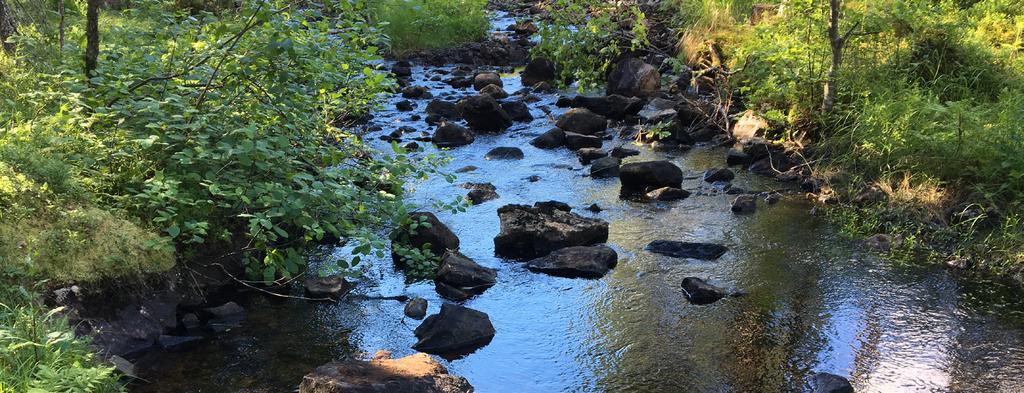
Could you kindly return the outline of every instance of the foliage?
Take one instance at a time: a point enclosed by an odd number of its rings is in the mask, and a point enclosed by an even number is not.
[[[859,232],[898,231],[945,254],[967,252],[970,238],[982,244],[968,251],[976,257],[990,256],[993,261],[1020,260],[1020,247],[999,247],[990,242],[1008,243],[1007,238],[1021,239],[1019,234],[1004,232],[1020,226],[963,227],[948,217],[955,207],[974,204],[996,210],[1007,223],[1022,215],[1020,195],[1024,192],[1024,112],[1019,111],[1024,101],[1024,64],[1020,56],[1024,10],[1019,2],[1004,0],[918,2],[897,0],[878,2],[846,0],[840,30],[853,33],[843,53],[836,110],[827,114],[819,113],[823,81],[831,60],[827,34],[828,2],[808,0],[788,0],[780,12],[750,27],[742,15],[751,6],[746,0],[708,0],[696,2],[677,2],[683,31],[703,38],[724,40],[729,68],[736,71],[734,79],[747,106],[785,121],[789,136],[806,136],[820,143],[821,166],[846,175],[833,178],[834,186],[859,191],[869,184],[909,175],[916,180],[914,190],[930,195],[932,189],[942,197],[934,207],[917,198],[895,198],[884,204],[859,208],[849,214],[838,214]],[[982,247],[995,255],[972,250]]]
[[[71,328],[60,314],[61,309],[46,310],[34,304],[35,294],[15,281],[17,277],[22,277],[26,274],[7,268],[0,272],[0,284],[4,285],[0,293],[0,371],[0,384],[6,392],[28,392],[33,393],[56,392],[94,393],[122,391],[112,368],[102,365],[95,357],[89,346],[87,339],[77,338]]]
[[[397,55],[404,55],[417,50],[447,48],[482,39],[491,25],[486,12],[487,0],[378,0],[371,3],[370,11],[385,35],[391,52]]]
[[[549,6],[550,19],[539,24],[540,41],[531,51],[532,57],[545,57],[554,61],[559,72],[559,81],[575,81],[580,90],[594,88],[603,83],[609,67],[625,53],[643,48],[649,45],[646,27],[646,16],[638,6],[619,4],[598,0],[556,0]],[[628,31],[628,34],[621,34],[620,30]]]

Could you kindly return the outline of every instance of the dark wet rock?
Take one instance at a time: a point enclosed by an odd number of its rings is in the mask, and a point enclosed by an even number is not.
[[[506,102],[501,104],[502,109],[508,114],[513,121],[524,122],[529,122],[535,119],[530,112],[528,107],[524,102],[518,101],[512,101],[510,102]]]
[[[535,34],[539,31],[536,25],[532,21],[528,20],[519,21],[508,27],[508,30],[513,32],[519,35],[530,35]]]
[[[473,86],[478,92],[484,88],[489,85],[495,85],[498,87],[502,87],[504,86],[499,74],[491,72],[484,72],[476,75],[473,80]]]
[[[467,194],[467,199],[474,205],[478,205],[485,202],[499,198],[499,196],[496,192],[496,187],[490,183],[466,183],[462,186],[470,190]]]
[[[402,91],[401,94],[403,98],[427,98],[426,95],[430,94],[426,87],[413,85],[405,87]]]
[[[619,94],[628,97],[645,97],[650,96],[658,92],[660,88],[660,75],[656,68],[636,58],[628,58],[616,64],[607,76],[606,95]]]
[[[334,275],[323,277],[307,274],[304,284],[306,295],[311,298],[315,298],[319,299],[328,298],[338,299],[344,296],[354,288],[354,284],[350,283],[340,276]]]
[[[415,109],[415,104],[412,102],[408,100],[404,100],[397,103],[396,104],[396,108],[400,111],[406,112],[411,111]]]
[[[538,102],[542,100],[542,98],[534,94],[527,94],[523,96],[522,101],[525,103],[534,103]],[[537,85],[539,87],[544,84],[543,82]]]
[[[460,301],[481,293],[496,283],[496,270],[484,267],[457,251],[448,251],[442,258],[441,264],[435,278],[436,282],[436,288],[441,295],[452,300]]]
[[[604,210],[599,205],[595,203],[594,203],[590,205],[585,209],[587,210],[594,213],[598,213]]]
[[[679,93],[683,93],[687,92],[692,84],[693,76],[693,72],[688,66],[684,66],[678,77],[675,79],[674,83]]]
[[[205,339],[201,336],[181,336],[161,335],[157,341],[159,347],[166,350],[179,350],[188,348],[197,345]]]
[[[650,110],[652,111],[645,110],[640,112],[639,114],[641,121],[646,124],[654,124],[670,122],[678,113],[673,109],[665,109],[663,110]]]
[[[470,144],[475,141],[475,133],[472,131],[455,123],[447,122],[442,122],[438,127],[431,138],[431,141],[439,147],[448,148],[462,146]]]
[[[487,314],[455,304],[446,303],[441,306],[440,313],[429,316],[413,333],[419,340],[412,346],[415,350],[438,355],[458,355],[467,353],[486,345],[493,339],[495,332]]]
[[[560,147],[565,144],[565,132],[558,128],[553,128],[536,137],[530,141],[530,144],[538,148],[544,149],[548,149]]]
[[[756,198],[752,195],[744,194],[736,197],[733,201],[731,207],[731,211],[736,214],[753,214],[756,210]]]
[[[411,318],[419,320],[424,318],[426,315],[428,304],[427,300],[417,297],[412,299],[407,302],[404,308],[404,315]]]
[[[399,243],[406,247],[421,249],[428,243],[434,255],[443,255],[449,250],[458,250],[460,242],[456,235],[431,212],[417,212],[409,215],[408,220],[409,222],[418,224],[416,229],[410,230],[407,225],[398,229],[392,248],[396,248],[394,243]],[[397,254],[393,254],[394,261],[400,266],[404,265]]]
[[[521,149],[514,147],[496,147],[485,153],[485,159],[490,160],[518,160],[524,158],[524,154]]]
[[[401,145],[402,148],[407,151],[410,152],[419,150],[420,146],[417,142],[408,142],[406,143]]]
[[[726,181],[727,182],[732,180],[735,178],[735,174],[730,170],[726,168],[714,168],[706,170],[703,176],[703,181],[711,183],[722,181]]]
[[[576,153],[580,161],[584,165],[588,165],[593,161],[600,158],[608,156],[608,154],[605,150],[598,148],[583,148],[576,151]]]
[[[181,324],[184,329],[189,332],[196,331],[200,329],[202,325],[201,321],[197,315],[193,313],[188,313],[183,315],[181,319]]]
[[[398,359],[392,359],[389,351],[379,351],[371,361],[349,360],[329,363],[319,367],[304,377],[298,389],[298,393],[371,393],[392,392],[415,393],[470,393],[475,390],[465,378],[449,374],[443,366],[427,354],[419,353]]]
[[[655,240],[648,244],[645,249],[651,252],[677,258],[686,258],[704,260],[715,260],[722,256],[728,249],[721,245],[706,243],[698,243],[663,240]]]
[[[750,164],[751,160],[749,155],[739,149],[730,149],[727,153],[726,160],[727,166],[746,166]]]
[[[434,99],[426,106],[426,112],[431,115],[437,115],[452,120],[460,119],[459,111],[455,103],[438,99]]]
[[[524,179],[530,182],[536,182],[540,180],[541,178],[540,176],[536,175],[531,175]]]
[[[575,96],[569,104],[574,107],[586,109],[596,114],[612,119],[621,120],[637,114],[643,107],[643,100],[636,97],[628,97],[616,94],[600,97]]]
[[[482,95],[488,95],[498,100],[504,99],[509,97],[509,95],[502,87],[495,85],[491,84],[486,86],[478,91]]]
[[[683,174],[680,168],[673,164],[667,161],[649,161],[647,162],[641,162],[627,163],[620,168],[620,180],[623,194],[642,193],[650,189],[654,189],[665,187],[681,188]]]
[[[686,297],[690,303],[697,305],[704,305],[713,303],[728,296],[728,292],[724,289],[710,284],[697,277],[687,277],[682,280],[682,288]]]
[[[525,86],[534,86],[539,83],[544,82],[550,82],[554,81],[556,74],[555,66],[554,62],[546,58],[542,58],[538,57],[531,60],[526,66],[521,75],[522,84]]]
[[[604,144],[600,137],[569,132],[564,132],[564,144],[569,148],[575,150],[588,147],[593,148],[599,148]]]
[[[245,318],[245,310],[235,302],[228,302],[216,307],[210,307],[203,310],[214,319],[225,321],[239,321]]]
[[[866,247],[875,251],[884,252],[890,252],[892,249],[901,245],[903,240],[902,236],[886,234],[876,234],[865,239],[863,243]]]
[[[391,69],[392,74],[393,74],[397,77],[408,77],[412,75],[411,65],[406,64],[396,63]]]
[[[702,108],[698,106],[698,105],[688,101],[684,101],[675,107],[677,112],[675,121],[677,126],[684,130],[702,126],[707,123],[707,116]]]
[[[526,263],[526,267],[532,271],[543,273],[555,276],[574,278],[599,278],[604,276],[608,271],[616,266],[618,258],[617,253],[612,249],[606,246],[578,246],[563,248],[552,252],[546,256],[531,260]]]
[[[853,393],[854,389],[848,380],[844,377],[829,373],[819,372],[814,375],[813,380],[813,393]]]
[[[748,192],[744,189],[730,184],[726,189],[725,191],[727,195],[735,195],[748,194]]]
[[[776,204],[777,203],[781,200],[782,196],[781,194],[776,192],[771,192],[773,193],[768,193],[764,198],[766,203],[770,205]]]
[[[664,201],[673,201],[687,198],[690,194],[690,192],[679,188],[667,187],[663,187],[654,190],[647,193],[647,197],[653,200]]]
[[[479,95],[459,100],[457,107],[461,115],[472,129],[487,132],[498,132],[504,130],[512,124],[511,119],[494,98],[488,95]]]
[[[455,172],[458,173],[465,173],[472,172],[480,168],[470,165],[456,169]]]
[[[567,132],[572,132],[580,134],[591,135],[601,132],[607,129],[607,119],[603,116],[597,114],[585,108],[574,108],[559,117],[555,126]]]
[[[444,82],[449,85],[456,89],[467,88],[473,85],[473,79],[468,77],[460,76],[457,76],[445,79]]]
[[[559,108],[563,108],[572,107],[574,102],[572,98],[564,96],[559,96],[555,102],[555,106]]]
[[[619,176],[620,170],[621,159],[616,157],[603,157],[593,161],[590,170],[590,176],[595,179],[600,178],[614,178]]]
[[[637,150],[623,147],[619,146],[621,147],[616,147],[611,150],[610,154],[612,157],[623,158],[639,155],[641,153]]]
[[[494,238],[495,254],[500,257],[516,259],[532,259],[546,255],[555,250],[566,247],[591,245],[606,242],[608,235],[608,223],[602,220],[586,218],[570,212],[567,205],[563,207],[549,204],[537,203],[533,207],[522,205],[507,205],[498,209],[498,215],[501,222],[499,235]]]

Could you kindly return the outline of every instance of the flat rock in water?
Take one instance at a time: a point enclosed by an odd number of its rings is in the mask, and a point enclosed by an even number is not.
[[[635,97],[627,97],[617,94],[613,94],[602,97],[595,97],[577,96],[571,100],[570,105],[574,107],[585,108],[599,115],[618,120],[637,114],[643,108],[643,100]]]
[[[682,282],[682,288],[686,297],[692,304],[699,305],[704,305],[713,303],[727,296],[728,292],[725,289],[709,284],[701,279],[694,277],[685,277]]]
[[[622,194],[642,193],[646,190],[664,187],[681,188],[683,174],[680,168],[668,161],[649,161],[647,162],[635,162],[626,164],[621,167],[619,176],[621,184],[621,190]]]
[[[592,162],[590,176],[595,179],[600,178],[614,178],[619,176],[621,159],[616,157],[603,157],[597,159]]]
[[[662,201],[673,201],[687,198],[690,194],[690,192],[677,188],[667,187],[663,187],[647,193],[647,197],[653,200]]]
[[[228,302],[220,306],[203,309],[215,319],[222,321],[236,322],[245,318],[245,310],[235,302]]]
[[[555,250],[572,246],[585,246],[607,242],[608,236],[608,223],[602,220],[588,218],[572,213],[567,205],[561,204],[538,202],[533,207],[524,205],[507,205],[498,209],[498,215],[501,222],[499,234],[494,238],[495,254],[500,257],[524,260],[537,258],[548,254]]]
[[[518,160],[524,158],[524,154],[521,149],[514,147],[496,147],[485,153],[485,159],[490,160]]]
[[[579,246],[563,248],[555,251],[546,256],[531,260],[526,265],[529,270],[556,276],[575,278],[598,278],[602,277],[617,264],[617,253],[612,249],[606,246]]]
[[[564,145],[566,136],[564,131],[558,128],[553,128],[536,137],[530,141],[530,144],[538,148],[545,149],[550,149],[560,147]]]
[[[427,354],[419,353],[398,359],[391,359],[391,352],[381,351],[370,361],[349,360],[329,363],[319,367],[305,376],[299,386],[298,393],[369,393],[386,392],[431,393],[469,393],[475,390],[464,377],[452,375],[438,362]]]
[[[440,313],[427,317],[421,325],[415,329],[414,334],[418,340],[412,347],[419,351],[454,358],[471,352],[486,345],[493,339],[495,332],[494,328],[486,313],[449,303],[442,304]]]
[[[348,282],[341,277],[336,275],[326,276],[327,277],[309,276],[304,280],[305,291],[308,297],[321,299],[324,298],[330,298],[337,299],[342,297],[354,288],[354,285]]]
[[[576,153],[582,165],[586,165],[597,159],[607,156],[608,154],[605,150],[598,148],[583,148],[576,151]]]
[[[496,283],[497,274],[495,269],[483,267],[464,255],[456,251],[448,251],[443,255],[441,264],[436,275],[435,279],[442,295],[451,294],[450,298],[454,300],[462,300],[474,295],[479,294]]]
[[[496,191],[496,187],[490,183],[466,183],[461,186],[470,190],[467,194],[467,199],[474,205],[478,205],[485,202],[499,198],[499,196]]]
[[[585,108],[575,108],[570,110],[557,119],[556,126],[564,131],[587,135],[592,135],[607,129],[607,119],[603,116],[597,114]]]
[[[624,158],[638,155],[641,153],[637,150],[624,147],[620,146],[612,149],[610,153],[611,156],[619,158]]]
[[[715,244],[673,241],[667,240],[654,240],[645,247],[646,251],[677,258],[687,258],[703,260],[716,260],[729,250],[724,246]]]
[[[732,181],[735,177],[734,173],[730,170],[726,168],[714,168],[706,171],[703,176],[703,179],[705,182],[712,183],[720,181]]]
[[[564,132],[564,143],[568,148],[576,150],[583,148],[599,148],[603,145],[603,141],[600,137],[569,132]]]

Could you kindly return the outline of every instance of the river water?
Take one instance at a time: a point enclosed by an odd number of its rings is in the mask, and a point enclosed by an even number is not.
[[[437,178],[414,184],[413,201],[424,206],[465,194],[461,182],[492,182],[501,196],[456,215],[437,212],[460,238],[462,252],[484,266],[498,269],[498,284],[463,305],[488,313],[497,333],[492,343],[461,359],[441,362],[454,374],[466,377],[480,392],[769,392],[808,390],[810,377],[819,370],[847,376],[861,392],[1024,392],[1024,307],[1018,287],[978,277],[958,277],[941,267],[891,262],[859,248],[854,241],[841,237],[796,193],[771,206],[761,203],[755,215],[737,216],[728,210],[732,196],[715,194],[702,185],[699,176],[705,169],[724,166],[725,150],[699,147],[688,152],[662,153],[636,146],[643,154],[625,161],[668,159],[690,174],[683,187],[696,193],[683,201],[647,204],[620,200],[618,179],[593,180],[571,150],[538,150],[526,142],[554,124],[539,108],[545,105],[558,114],[553,95],[541,95],[542,101],[529,105],[536,120],[528,124],[518,123],[502,135],[480,135],[474,144],[452,150],[449,171],[471,164],[479,170],[459,174],[455,184]],[[400,301],[348,298],[336,304],[274,299],[255,295],[239,299],[249,314],[241,327],[185,351],[155,354],[138,362],[145,382],[132,383],[131,392],[294,392],[303,375],[322,364],[335,359],[364,358],[382,348],[398,356],[412,354],[413,331],[419,322],[404,317]],[[557,278],[527,271],[522,264],[494,257],[493,239],[500,229],[496,209],[510,203],[530,204],[548,200],[566,201],[577,213],[610,221],[609,245],[619,251],[619,265],[599,280]],[[427,298],[431,315],[443,302],[430,283],[407,283],[388,260],[377,260],[367,271],[355,292],[369,296],[402,294]],[[642,251],[647,242],[658,239],[721,243],[730,251],[714,262],[675,259]],[[749,295],[702,306],[689,305],[679,286],[686,276],[699,276],[716,285],[745,290]],[[375,118],[385,134],[404,124],[429,132],[434,128],[408,117],[424,111],[428,100],[418,100],[415,112],[394,111],[395,96]],[[434,95],[453,100],[470,92],[427,80],[435,70],[415,67],[413,83],[429,87]],[[763,191],[785,186],[740,170],[734,184],[744,189]],[[496,146],[514,146],[523,149],[526,158],[518,161],[487,161],[483,154]],[[514,92],[521,87],[517,76],[504,75],[505,91]],[[594,214],[582,208],[594,202],[606,210]],[[608,149],[630,141],[604,141]],[[533,174],[541,177],[536,183],[524,180]]]

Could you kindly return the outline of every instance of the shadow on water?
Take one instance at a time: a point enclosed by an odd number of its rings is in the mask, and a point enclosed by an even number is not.
[[[490,344],[465,357],[444,363],[452,373],[464,376],[481,392],[550,392],[781,391],[806,390],[809,377],[818,370],[849,376],[859,391],[1024,391],[1024,327],[1020,291],[1012,286],[976,278],[958,279],[939,267],[894,264],[860,251],[809,211],[811,206],[795,197],[770,206],[761,202],[757,214],[737,217],[728,210],[732,196],[697,194],[679,202],[645,204],[619,200],[617,179],[597,180],[585,177],[586,170],[569,150],[538,150],[525,142],[552,126],[541,105],[557,112],[552,94],[530,107],[537,120],[527,124],[518,123],[502,135],[481,135],[472,145],[452,150],[449,171],[470,164],[480,169],[459,175],[455,185],[436,178],[414,184],[413,200],[426,206],[433,200],[449,200],[465,193],[458,182],[492,182],[501,197],[457,215],[438,213],[461,239],[463,253],[485,266],[498,269],[498,285],[463,304],[488,313],[498,333]],[[241,327],[184,352],[154,355],[140,361],[141,376],[152,382],[131,385],[134,392],[283,392],[295,390],[304,374],[333,359],[365,358],[378,349],[392,350],[397,357],[412,354],[413,330],[420,322],[404,318],[401,302],[350,298],[334,305],[253,297],[244,300],[249,315]],[[546,200],[567,201],[578,213],[610,221],[610,245],[620,253],[619,267],[601,280],[565,279],[530,273],[520,264],[493,257],[493,238],[498,232],[497,208],[508,203],[531,203]],[[429,283],[407,284],[387,259],[375,261],[356,291],[363,295],[418,295],[430,301],[429,313],[437,313],[442,302]],[[695,191],[702,186],[696,176],[705,169],[723,165],[724,150],[706,149],[670,154],[645,150],[626,162],[668,158],[690,174],[683,187]],[[656,239],[721,243],[730,250],[716,262],[675,259],[643,251],[645,244]],[[682,278],[695,275],[719,286],[742,289],[749,295],[704,306],[689,305],[679,287]],[[410,114],[423,112],[427,101],[417,101],[416,112],[394,111],[395,98],[374,118],[386,134],[404,124],[432,132],[423,121],[409,121]],[[416,67],[413,83],[430,87],[435,96],[452,101],[469,93],[429,80],[435,70]],[[527,157],[519,161],[486,161],[483,154],[497,146],[519,146]],[[780,188],[779,184],[739,172],[735,184],[750,191]],[[512,93],[521,87],[516,77],[505,75],[505,89]],[[581,209],[595,202],[606,210],[595,214]],[[606,149],[629,141],[605,141]],[[533,184],[525,179],[533,174],[542,178]]]

